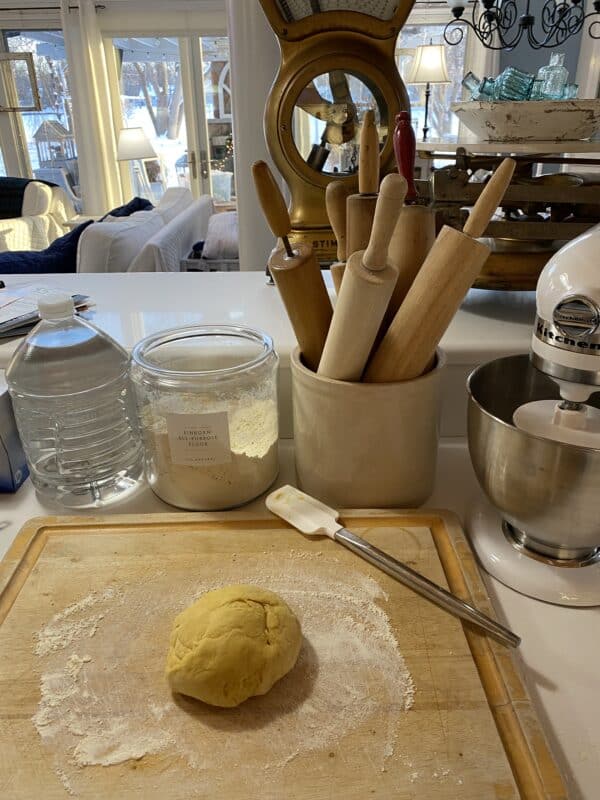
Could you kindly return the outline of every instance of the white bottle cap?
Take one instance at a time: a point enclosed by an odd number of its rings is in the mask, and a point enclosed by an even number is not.
[[[74,309],[74,305],[72,297],[66,293],[58,291],[53,291],[44,295],[38,299],[38,310],[41,319],[48,320],[52,320],[64,318],[72,316]]]

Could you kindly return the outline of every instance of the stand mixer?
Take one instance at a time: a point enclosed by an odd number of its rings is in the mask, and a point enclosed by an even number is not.
[[[536,290],[537,312],[531,348],[531,360],[535,367],[555,379],[558,384],[562,401],[556,404],[553,400],[534,401],[518,408],[513,417],[516,426],[532,434],[584,447],[600,448],[600,410],[586,404],[591,394],[600,390],[600,280],[597,251],[600,228],[596,228],[569,243],[550,260],[540,275]]]
[[[530,355],[514,356],[493,361],[478,368],[469,378],[469,449],[477,478],[489,500],[502,515],[501,532],[496,515],[487,511],[472,532],[472,542],[485,569],[497,579],[526,595],[563,605],[600,606],[600,393],[600,269],[598,263],[600,225],[564,246],[548,263],[539,277],[536,294],[537,310]]]

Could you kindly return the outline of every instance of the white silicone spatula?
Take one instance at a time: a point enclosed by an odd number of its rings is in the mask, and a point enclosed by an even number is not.
[[[338,512],[292,486],[286,485],[272,492],[266,499],[266,507],[305,535],[324,535],[342,544],[353,552],[446,611],[479,627],[503,644],[517,648],[521,640],[516,634],[457,597],[345,528],[338,520]]]

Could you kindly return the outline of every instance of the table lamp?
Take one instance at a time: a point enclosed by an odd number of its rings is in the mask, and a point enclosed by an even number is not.
[[[157,158],[156,150],[141,127],[120,129],[117,147],[117,161],[131,161],[137,185],[135,191],[150,200],[154,199],[146,171],[143,163],[143,159]]]
[[[431,84],[447,84],[451,82],[449,78],[447,70],[444,45],[429,44],[416,47],[413,61],[405,83],[426,85],[425,96],[425,110],[423,132],[423,141],[427,141],[429,102],[431,91]]]

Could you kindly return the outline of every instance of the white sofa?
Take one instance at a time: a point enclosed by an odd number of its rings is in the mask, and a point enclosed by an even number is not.
[[[181,261],[189,255],[195,243],[206,239],[210,217],[215,213],[212,196],[206,195],[192,203],[154,235],[144,246],[129,268],[129,272],[181,272]]]
[[[205,235],[208,224],[208,219],[213,212],[212,198],[206,195],[196,202],[188,189],[172,186],[165,193],[156,207],[149,211],[139,211],[128,217],[110,219],[90,225],[82,234],[79,242],[77,260],[77,271],[84,273],[109,273],[133,271],[171,271],[179,268],[179,261],[186,257],[193,243]]]
[[[54,240],[68,231],[63,224],[75,214],[75,210],[61,187],[51,187],[36,181],[31,181],[24,189],[21,217],[0,220],[0,252],[25,250],[38,251],[46,249]]]

